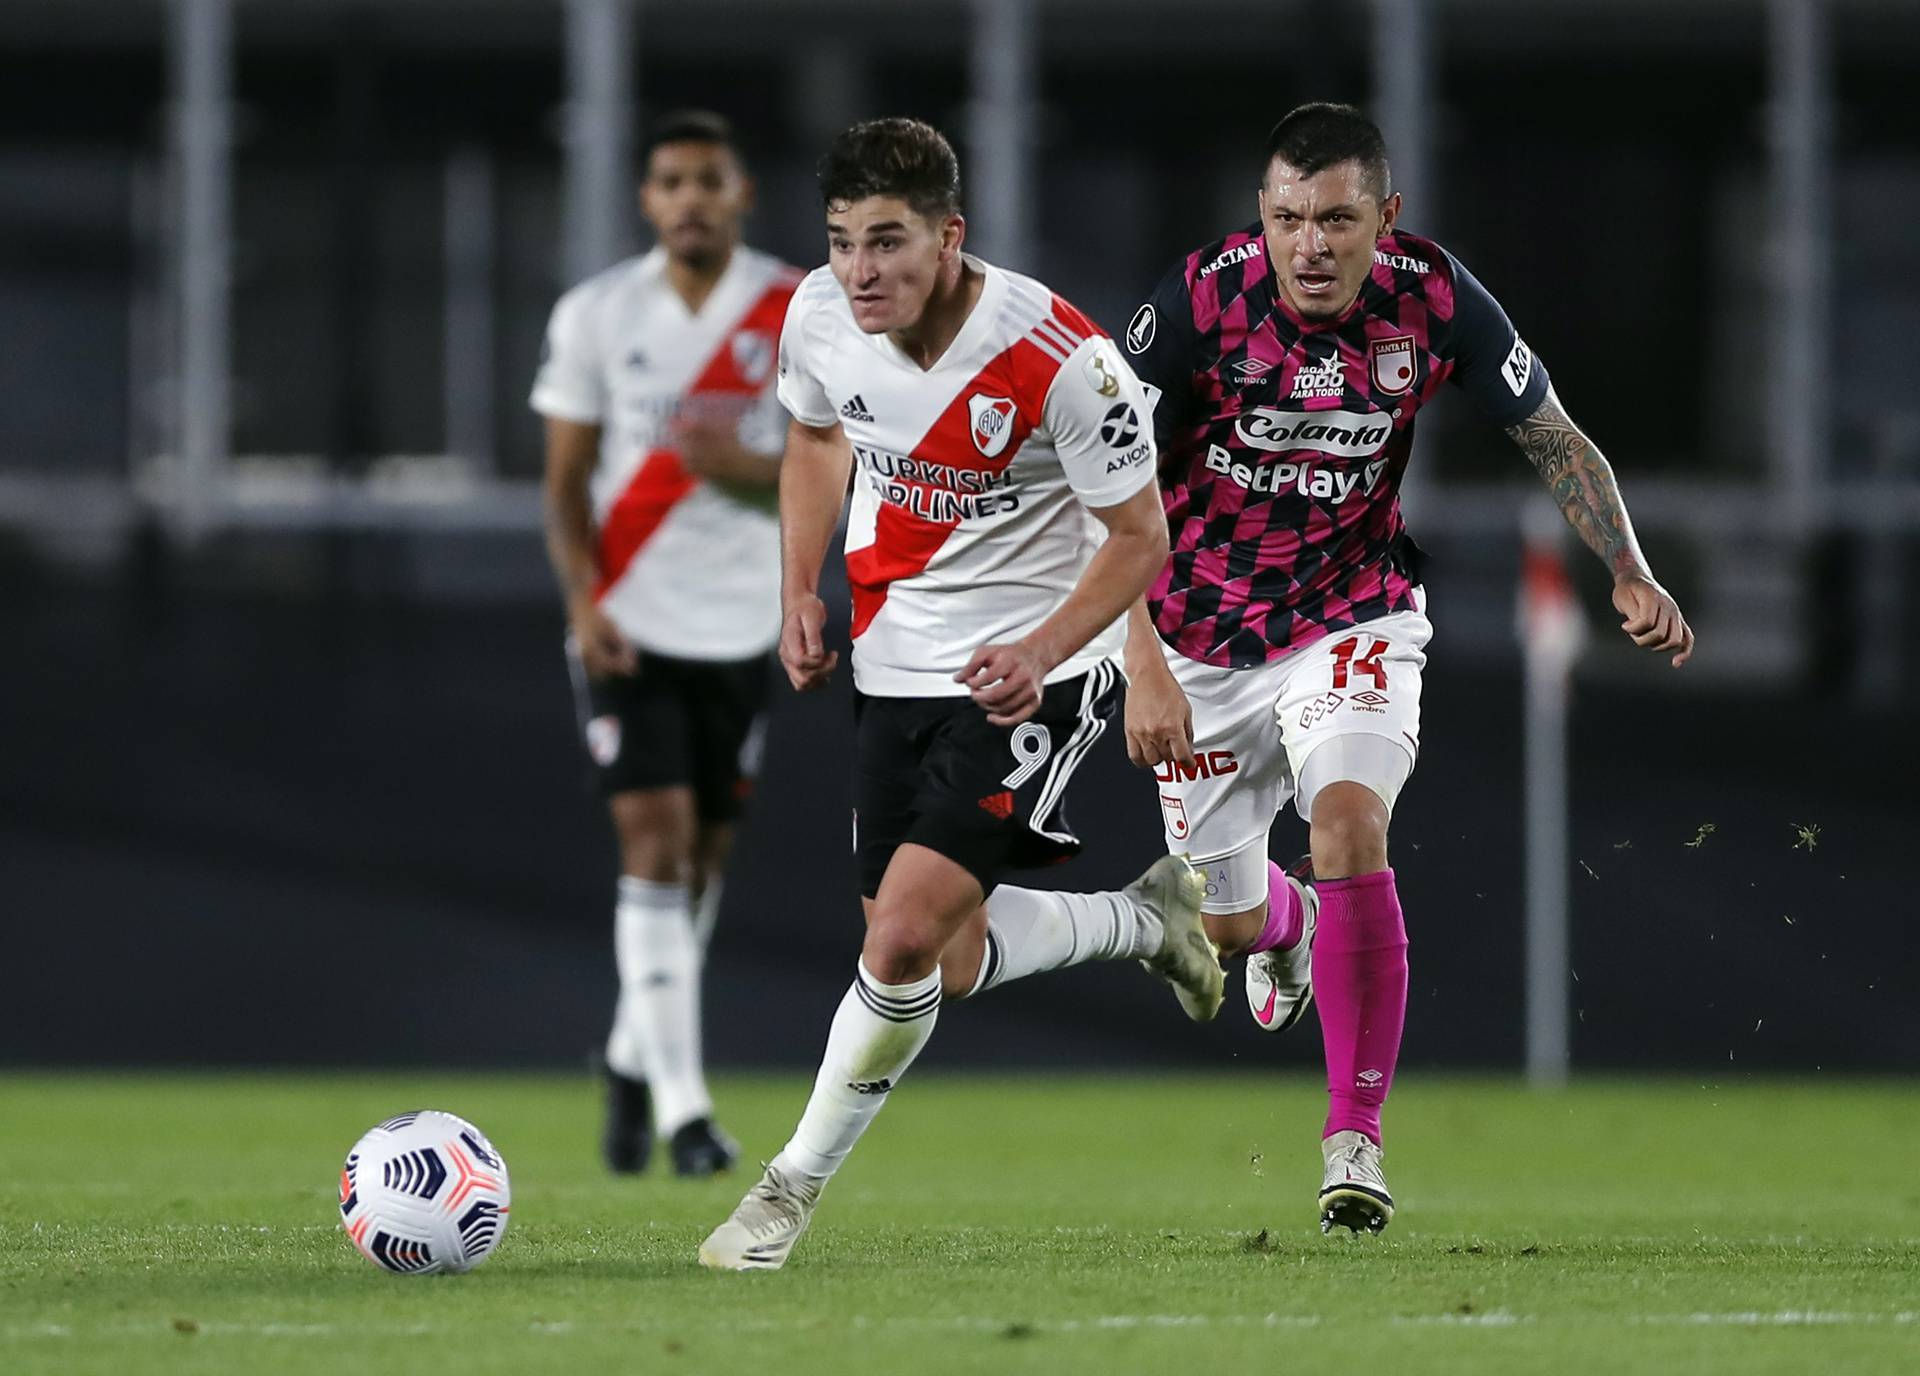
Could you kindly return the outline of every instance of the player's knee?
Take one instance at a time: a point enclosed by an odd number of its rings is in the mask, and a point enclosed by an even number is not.
[[[863,947],[862,958],[870,974],[879,982],[891,984],[909,983],[923,978],[938,966],[946,934],[938,924],[910,911],[889,905],[883,900],[876,903]]]
[[[634,877],[662,883],[692,883],[696,879],[698,858],[697,833],[690,809],[681,799],[647,793],[617,794],[610,803],[620,849],[623,872]]]
[[[1378,871],[1386,867],[1388,812],[1382,799],[1365,785],[1342,780],[1323,789],[1312,806],[1311,845],[1315,875],[1324,878],[1337,878]]]

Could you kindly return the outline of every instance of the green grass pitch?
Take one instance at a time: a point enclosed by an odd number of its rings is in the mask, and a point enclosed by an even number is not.
[[[598,1095],[585,1078],[548,1076],[0,1076],[0,1372],[538,1372],[1152,1372],[1188,1376],[1223,1360],[1236,1372],[1920,1372],[1920,1098],[1908,1082],[1609,1080],[1539,1097],[1504,1081],[1413,1074],[1394,1093],[1388,1166],[1402,1212],[1381,1238],[1320,1237],[1313,1214],[1321,1092],[1301,1077],[913,1077],[835,1183],[788,1269],[776,1275],[708,1275],[693,1253],[750,1180],[609,1179],[594,1156]],[[380,1273],[354,1254],[335,1224],[336,1175],[347,1147],[374,1121],[409,1107],[442,1107],[475,1119],[506,1155],[514,1180],[513,1224],[494,1259],[465,1277],[403,1278]],[[774,1151],[802,1105],[805,1078],[724,1077],[716,1087],[724,1118],[754,1155]]]

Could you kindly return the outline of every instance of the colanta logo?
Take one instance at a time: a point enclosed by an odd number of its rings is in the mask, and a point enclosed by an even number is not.
[[[1392,418],[1382,413],[1339,410],[1305,412],[1256,407],[1236,418],[1235,435],[1250,447],[1270,451],[1314,450],[1330,455],[1349,458],[1370,457],[1382,448],[1392,432]]]

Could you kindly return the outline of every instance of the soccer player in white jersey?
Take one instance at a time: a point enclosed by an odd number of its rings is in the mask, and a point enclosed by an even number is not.
[[[555,306],[531,405],[546,418],[547,545],[570,619],[569,650],[586,747],[611,812],[621,854],[614,942],[621,990],[605,1055],[609,1087],[603,1156],[617,1173],[644,1170],[657,1129],[679,1175],[705,1176],[732,1166],[738,1149],[716,1125],[702,1067],[699,984],[734,821],[751,782],[778,618],[778,527],[771,510],[784,419],[773,391],[778,333],[799,272],[739,242],[752,191],[725,120],[701,111],[663,117],[647,137],[639,205],[658,236],[657,246],[574,287]]]
[[[1122,615],[1161,567],[1167,552],[1145,396],[1111,339],[1047,287],[964,255],[957,161],[943,136],[919,121],[887,118],[840,134],[820,166],[831,261],[797,290],[782,336],[779,395],[792,417],[781,481],[783,560],[781,660],[797,690],[819,688],[835,667],[816,581],[854,469],[846,555],[853,596],[852,653],[856,692],[855,837],[867,928],[854,982],[834,1015],[816,1086],[793,1135],[737,1209],[701,1246],[701,1262],[725,1270],[781,1267],[829,1180],[927,1041],[943,998],[961,998],[1028,974],[1095,959],[1138,958],[1171,982],[1189,1017],[1212,1018],[1221,1003],[1221,967],[1200,929],[1201,877],[1181,857],[1165,857],[1125,890],[1087,894],[1043,892],[996,883],[1004,871],[1056,859],[1078,847],[1063,808],[1070,775],[1116,711]]]

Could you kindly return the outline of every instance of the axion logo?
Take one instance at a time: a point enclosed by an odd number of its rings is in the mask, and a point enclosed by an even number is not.
[[[1237,772],[1239,765],[1234,753],[1228,750],[1195,751],[1195,760],[1191,765],[1168,761],[1155,768],[1155,779],[1167,783],[1179,780],[1190,781],[1220,777]]]
[[[1101,439],[1112,448],[1123,448],[1133,443],[1139,432],[1138,418],[1132,406],[1124,402],[1117,403],[1105,413],[1099,428]]]
[[[1244,413],[1235,421],[1236,436],[1251,447],[1277,452],[1307,449],[1342,457],[1370,457],[1384,446],[1392,430],[1392,420],[1382,413],[1335,410],[1309,412],[1285,411],[1260,406]]]

